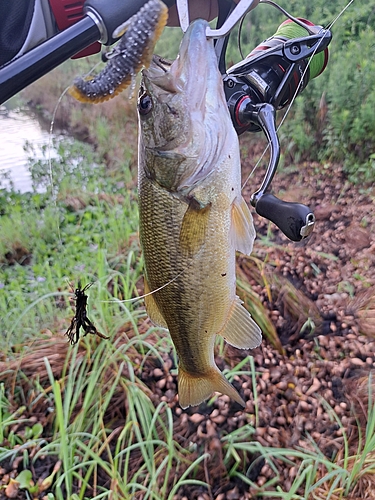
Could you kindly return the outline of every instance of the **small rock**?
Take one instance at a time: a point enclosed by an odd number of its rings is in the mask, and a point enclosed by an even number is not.
[[[356,366],[364,366],[365,364],[366,363],[361,360],[362,359],[356,358],[352,358],[351,361],[352,364]]]
[[[313,383],[310,388],[306,391],[306,395],[308,396],[319,390],[321,386],[321,383],[318,378],[314,377],[313,382]]]
[[[189,416],[189,420],[195,424],[199,424],[201,422],[205,419],[205,416],[199,413],[195,413]]]

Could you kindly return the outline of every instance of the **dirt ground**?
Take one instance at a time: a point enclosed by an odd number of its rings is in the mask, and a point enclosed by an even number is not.
[[[211,490],[190,486],[179,492],[178,499],[190,500],[194,499],[239,500],[254,498],[254,491],[242,481],[230,479],[223,463],[222,436],[248,424],[255,425],[256,404],[259,410],[257,431],[251,438],[266,446],[312,449],[313,440],[325,456],[341,460],[344,441],[343,430],[334,420],[322,398],[331,406],[340,419],[354,449],[358,443],[358,428],[354,414],[364,424],[367,410],[366,401],[368,375],[375,365],[375,296],[373,287],[375,278],[375,214],[374,191],[350,184],[339,165],[326,167],[307,163],[278,173],[273,182],[273,193],[285,200],[307,203],[316,215],[316,226],[312,236],[300,243],[291,243],[274,226],[255,214],[254,220],[258,236],[254,252],[262,268],[252,260],[239,257],[238,272],[241,279],[247,279],[265,307],[281,342],[277,350],[266,338],[260,347],[252,351],[257,373],[257,401],[254,400],[251,376],[236,377],[234,384],[247,403],[246,412],[225,396],[218,398],[212,407],[205,404],[184,411],[178,406],[176,377],[172,357],[165,357],[164,366],[158,366],[151,356],[137,374],[151,390],[155,405],[165,399],[173,410],[176,439],[184,446],[191,441],[197,444],[197,454],[208,451],[211,455],[196,477],[211,484]],[[249,455],[244,452],[242,457],[242,472],[260,487],[276,474],[262,457]],[[222,369],[236,364],[248,354],[227,346],[223,357],[217,357],[217,364]],[[279,466],[280,483],[287,492],[298,472],[298,463]],[[247,184],[244,194],[247,202],[251,194],[260,184],[265,171],[259,168]],[[350,498],[375,498],[364,476]],[[251,160],[244,158],[244,179],[251,168]],[[6,474],[12,466],[8,464],[0,473]],[[322,499],[326,485],[322,484]]]

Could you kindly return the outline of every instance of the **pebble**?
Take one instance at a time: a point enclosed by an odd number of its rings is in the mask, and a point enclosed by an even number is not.
[[[223,415],[219,415],[215,417],[210,416],[212,417],[210,419],[217,424],[221,424],[225,422],[226,421],[226,417]]]
[[[258,476],[257,480],[257,484],[261,487],[262,486],[266,483],[267,479],[265,476]]]
[[[321,383],[317,377],[314,377],[313,382],[313,383],[310,388],[306,391],[306,394],[307,396],[312,394],[316,392],[320,389],[321,385]]]
[[[288,385],[286,381],[284,380],[280,381],[280,382],[276,384],[276,386],[279,390],[284,391],[288,388]]]
[[[356,366],[361,366],[361,367],[365,365],[365,361],[364,363],[361,359],[357,358],[352,358],[351,361],[352,364]]]
[[[195,413],[191,415],[190,414],[189,420],[195,424],[198,424],[204,420],[205,420],[205,416],[199,413]]]
[[[273,383],[277,381],[281,378],[282,374],[280,369],[278,368],[274,368],[272,369],[271,369],[269,374],[271,378],[271,382]]]
[[[226,499],[229,500],[239,500],[240,498],[240,496],[237,485],[236,487],[231,490],[227,491],[226,495]]]
[[[159,380],[158,380],[156,384],[156,387],[160,389],[162,389],[166,386],[167,380],[168,379],[164,378]]]
[[[313,430],[314,426],[314,425],[313,421],[310,420],[305,423],[305,429],[307,432],[311,432]]]
[[[312,406],[306,402],[304,401],[300,401],[299,406],[302,411],[307,412],[311,410],[312,408]]]

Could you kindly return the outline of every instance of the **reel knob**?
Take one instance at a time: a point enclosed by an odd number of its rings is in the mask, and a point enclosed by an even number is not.
[[[292,202],[286,202],[269,193],[265,193],[258,197],[255,192],[251,199],[251,203],[259,215],[268,219],[278,226],[279,228],[290,240],[298,242],[310,235],[314,228],[315,222],[315,217],[310,208],[303,204]]]

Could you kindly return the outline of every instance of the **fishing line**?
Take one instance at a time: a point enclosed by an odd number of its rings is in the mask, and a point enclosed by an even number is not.
[[[336,17],[328,26],[328,29],[330,29],[338,20],[343,14],[350,6],[354,1],[355,0],[350,0],[349,2]]]
[[[245,59],[246,56],[244,54],[242,50],[242,47],[241,36],[244,22],[247,14],[246,15],[242,17],[240,22],[238,30],[237,41],[238,49],[240,53],[242,59]]]
[[[165,284],[154,290],[140,296],[129,299],[119,300],[115,299],[107,300],[102,300],[99,302],[106,303],[131,303],[145,298],[154,294],[168,286],[178,279],[186,270],[183,270],[175,276],[175,277]]]
[[[57,224],[57,230],[59,242],[59,245],[62,246],[62,241],[59,221],[57,203],[57,193],[55,193],[55,189],[53,176],[52,163],[52,156],[51,158],[53,136],[53,132],[57,110],[63,98],[69,89],[69,85],[61,94],[59,97],[53,112],[51,120],[49,132],[48,153],[48,169],[52,200],[54,205],[55,211],[55,217]]]
[[[48,172],[52,199],[55,210],[57,226],[57,230],[60,247],[64,246],[63,245],[58,214],[57,199],[57,192],[55,192],[55,187],[53,174],[52,163],[52,157],[51,155],[53,143],[53,133],[55,122],[56,115],[59,107],[64,97],[67,93],[71,85],[69,84],[63,91],[60,95],[58,99],[52,114],[49,131],[48,152]],[[100,61],[93,66],[85,76],[86,79],[97,67],[100,63]]]
[[[306,67],[298,84],[294,94],[290,102],[287,107],[285,112],[276,130],[277,133],[282,125],[286,119],[297,96],[306,74],[309,68],[312,63],[313,58],[322,42],[319,42],[313,52],[309,59]],[[269,148],[269,145],[267,145],[256,163],[243,184],[241,189],[242,191],[252,176],[262,160]],[[333,20],[329,23],[328,28],[329,30],[335,24],[355,0],[350,0],[348,3]]]

